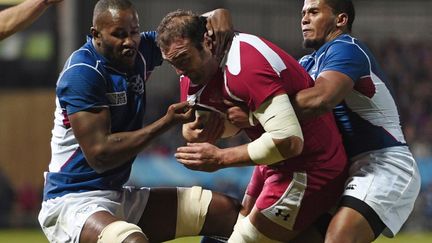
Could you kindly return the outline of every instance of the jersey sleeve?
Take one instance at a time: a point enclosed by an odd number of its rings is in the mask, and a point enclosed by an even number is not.
[[[342,73],[348,76],[355,82],[361,78],[362,76],[369,75],[370,71],[370,63],[365,53],[358,47],[354,43],[336,42],[335,44],[331,45],[327,51],[327,54],[323,57],[324,59],[322,63],[323,67],[321,72],[326,71],[337,71]]]
[[[278,83],[279,77],[270,66],[255,66],[255,67],[245,64],[249,67],[242,70],[241,75],[236,77],[228,74],[232,78],[228,78],[228,85],[230,89],[232,88],[233,93],[246,103],[251,110],[254,111],[267,99],[273,96],[278,93],[284,93],[285,91],[280,81]]]
[[[141,35],[140,52],[143,53],[144,57],[148,63],[146,63],[146,64],[148,68],[148,72],[153,70],[156,67],[161,65],[163,61],[162,55],[160,49],[157,45],[156,41],[157,33],[156,31],[148,31],[146,32],[142,32]]]
[[[97,107],[107,107],[109,103],[105,95],[106,89],[106,83],[103,77],[99,72],[92,68],[84,65],[73,67],[65,71],[61,76],[57,84],[56,93],[60,103],[61,107],[66,109],[68,115],[81,111]]]
[[[267,72],[259,72],[257,73],[251,73],[251,77],[254,77],[248,82],[246,82],[246,86],[248,90],[248,100],[249,106],[253,112],[254,111],[259,108],[264,101],[278,93],[285,93],[285,92],[280,82],[276,81],[280,78]]]

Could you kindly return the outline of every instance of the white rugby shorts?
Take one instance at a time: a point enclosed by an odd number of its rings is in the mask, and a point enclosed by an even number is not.
[[[71,242],[78,243],[81,231],[86,220],[94,213],[100,211],[107,211],[119,218],[131,223],[137,224],[146,206],[150,192],[150,188],[144,188],[136,189],[132,187],[124,187],[122,191],[92,191],[80,193],[71,193],[64,196],[52,199],[42,202],[42,207],[38,217],[39,222],[48,240],[52,243],[62,243]]]
[[[397,146],[369,152],[361,154],[353,158],[350,168],[349,175],[343,195],[352,196],[366,203],[375,211],[386,226],[382,234],[388,237],[394,237],[399,231],[413,209],[415,201],[419,193],[421,181],[417,165],[408,147],[404,146]]]

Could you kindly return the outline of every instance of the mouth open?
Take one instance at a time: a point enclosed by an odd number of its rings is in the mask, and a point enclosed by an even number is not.
[[[136,50],[132,49],[126,49],[122,51],[122,55],[126,57],[129,57],[130,58],[135,56]]]

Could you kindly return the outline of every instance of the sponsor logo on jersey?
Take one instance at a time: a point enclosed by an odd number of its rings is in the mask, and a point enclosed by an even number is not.
[[[106,93],[106,96],[109,101],[111,107],[112,106],[118,106],[127,104],[127,98],[126,91],[124,91],[120,92]]]

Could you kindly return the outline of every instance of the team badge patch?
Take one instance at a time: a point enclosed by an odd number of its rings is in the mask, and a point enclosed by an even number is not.
[[[128,83],[129,89],[130,89],[134,92],[140,95],[144,93],[144,82],[141,76],[139,74],[134,76],[133,76],[128,79]]]

